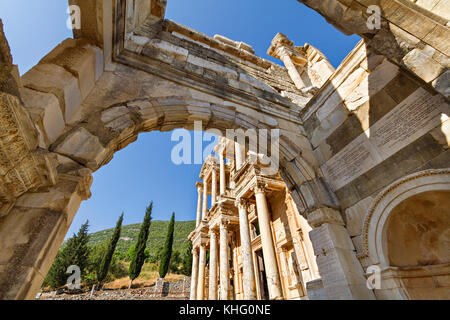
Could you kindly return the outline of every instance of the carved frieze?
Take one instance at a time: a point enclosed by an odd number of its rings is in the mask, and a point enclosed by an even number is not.
[[[13,202],[17,197],[30,190],[35,190],[41,187],[55,184],[57,175],[55,168],[56,161],[51,154],[44,150],[38,149],[38,143],[37,132],[28,114],[17,97],[0,91],[0,204],[3,203]]]

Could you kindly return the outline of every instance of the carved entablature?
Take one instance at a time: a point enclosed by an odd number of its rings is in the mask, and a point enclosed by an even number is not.
[[[241,209],[245,209],[245,211],[248,211],[249,203],[249,201],[247,199],[243,198],[237,198],[235,202],[235,206],[240,210]]]
[[[226,138],[226,136],[221,136],[218,143],[214,148],[214,152],[219,155],[222,154],[229,160],[233,160],[234,158],[234,141],[232,141]],[[227,150],[231,151],[233,152],[227,152]],[[226,156],[228,155],[229,157]]]
[[[271,45],[268,50],[267,54],[277,59],[281,59],[281,55],[285,54],[289,55],[295,64],[302,66],[307,63],[307,59],[305,50],[301,47],[294,47],[294,42],[290,40],[282,33],[278,33],[274,38],[271,43]]]
[[[209,239],[209,225],[207,221],[202,221],[196,229],[189,234],[188,239],[192,242],[194,249],[202,244],[207,246]]]
[[[201,182],[196,182],[195,186],[196,186],[198,193],[199,193],[201,194],[203,190],[203,183]]]
[[[334,72],[334,68],[324,54],[318,49],[307,43],[302,47],[298,46],[294,46],[294,42],[290,40],[282,33],[278,33],[274,38],[267,53],[271,56],[281,60],[286,63],[287,58],[297,70],[298,73],[307,88],[302,89],[303,94],[314,94],[328,79]]]
[[[217,173],[218,166],[218,162],[217,157],[213,155],[209,155],[205,161],[202,167],[199,177],[203,180],[207,179],[210,175],[210,173],[214,170],[216,170]]]
[[[37,132],[28,115],[18,97],[0,91],[0,211],[5,204],[14,202],[16,198],[28,191],[33,191],[41,187],[53,185],[56,183],[56,160],[47,152],[38,148],[38,143]]]
[[[236,198],[250,198],[251,194],[254,193],[254,188],[262,184],[267,185],[267,191],[277,191],[285,189],[285,185],[278,173],[276,175],[268,176],[262,175],[261,171],[258,167],[251,164],[247,161],[244,165],[239,174],[234,176],[235,185],[234,194]]]
[[[237,209],[234,204],[235,204],[235,198],[228,198],[226,199],[222,198],[222,199],[214,209],[211,213],[209,223],[209,229],[218,229],[221,224],[232,225],[239,225],[238,213]]]

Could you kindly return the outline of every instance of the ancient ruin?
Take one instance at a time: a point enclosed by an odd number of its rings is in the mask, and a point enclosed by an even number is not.
[[[321,50],[310,45],[296,46],[284,34],[277,34],[267,52],[284,63],[284,67],[256,56],[251,45],[219,36],[212,38],[164,18],[166,0],[68,0],[82,9],[81,30],[74,29],[74,38],[62,42],[21,78],[13,61],[0,23],[0,299],[32,299],[36,295],[81,202],[90,197],[92,173],[108,163],[116,152],[136,140],[139,133],[156,130],[169,131],[178,128],[194,129],[194,122],[202,121],[202,129],[279,129],[279,172],[263,174],[262,167],[247,160],[249,147],[223,138],[216,151],[220,158],[209,157],[201,170],[196,230],[189,236],[195,246],[191,298],[200,299],[449,299],[450,253],[450,123],[449,119],[450,11],[447,0],[300,0],[346,34],[358,34],[363,38],[335,71]],[[223,153],[223,146],[236,150],[234,158]],[[374,276],[379,276],[379,285],[369,286]],[[379,16],[373,16],[370,6],[379,8]],[[379,29],[367,22],[379,18]],[[207,249],[211,257],[206,263]]]

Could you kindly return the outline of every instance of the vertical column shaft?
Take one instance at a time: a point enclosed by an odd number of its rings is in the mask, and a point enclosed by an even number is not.
[[[237,171],[241,168],[245,161],[245,146],[240,145],[239,143],[235,142],[235,157],[236,171]]]
[[[285,65],[287,69],[289,75],[294,83],[298,89],[302,89],[306,87],[306,86],[302,79],[300,74],[297,69],[295,65],[292,61],[289,55],[284,48],[281,48],[279,54],[281,59]]]
[[[206,176],[203,183],[203,201],[202,216],[202,220],[206,218],[206,214],[208,209],[207,207],[208,205],[208,196],[207,198],[208,184],[206,178]]]
[[[204,298],[205,275],[206,257],[206,249],[204,244],[200,245],[199,266],[198,276],[197,293],[197,300],[203,300]]]
[[[247,202],[243,199],[238,199],[237,203],[239,211],[239,215],[241,247],[243,262],[243,280],[244,300],[256,300],[256,288],[254,270],[251,248],[251,243],[249,227],[248,219],[247,214]]]
[[[190,298],[190,300],[196,300],[197,296],[197,289],[198,269],[198,252],[196,248],[194,248],[192,252],[193,256],[192,266],[191,279]]]
[[[223,153],[223,151],[219,158],[220,164],[220,195],[223,195],[225,192],[226,188],[226,184],[225,165],[225,161]]]
[[[201,185],[197,185],[198,197],[197,208],[196,225],[197,226],[199,225],[201,221],[202,205],[202,189]]]
[[[228,300],[229,282],[229,265],[228,242],[228,233],[227,226],[221,223],[220,228],[220,300]]]
[[[217,300],[217,285],[218,287],[217,270],[218,253],[217,248],[217,234],[215,230],[211,230],[210,233],[210,250],[209,273],[209,300]]]
[[[213,167],[212,174],[212,178],[211,195],[211,206],[214,206],[216,202],[217,192],[217,178],[216,169],[217,168]]]
[[[265,194],[263,188],[255,187],[255,194],[258,219],[260,228],[262,248],[268,286],[270,300],[283,299],[280,277],[276,256],[270,222],[270,215]]]

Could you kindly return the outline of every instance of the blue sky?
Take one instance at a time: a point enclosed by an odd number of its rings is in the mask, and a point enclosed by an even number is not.
[[[174,165],[171,160],[171,150],[178,143],[171,141],[171,133],[152,132],[140,135],[138,141],[117,153],[110,163],[95,173],[91,199],[82,203],[67,236],[75,232],[85,220],[89,219],[91,232],[113,227],[121,212],[125,211],[124,224],[141,222],[147,205],[152,200],[154,201],[153,220],[169,220],[173,210],[176,214],[176,220],[195,220],[197,192],[194,186],[200,170],[201,165]],[[276,32],[283,32],[300,47],[307,42],[319,48],[336,68],[360,39],[356,36],[345,36],[330,25],[319,15],[312,10],[294,0],[275,1],[271,0],[168,0],[166,17],[210,36],[220,34],[237,41],[243,41],[251,45],[259,56],[280,63],[265,54]],[[63,0],[0,0],[0,14],[13,55],[14,63],[19,65],[21,75],[26,72],[59,43],[73,34],[66,28],[67,12],[67,2]]]

